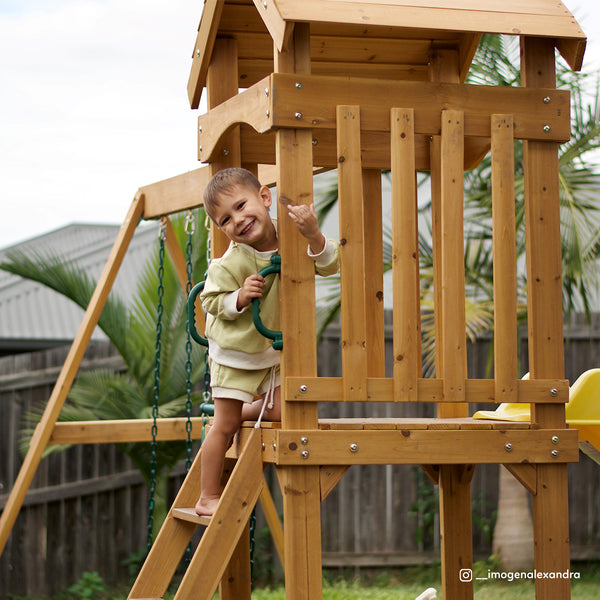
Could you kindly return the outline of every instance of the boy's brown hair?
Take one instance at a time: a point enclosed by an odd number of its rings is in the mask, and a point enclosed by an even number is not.
[[[207,184],[203,194],[203,202],[206,213],[211,217],[212,208],[218,204],[219,200],[219,195],[227,192],[237,185],[248,188],[257,192],[261,187],[260,183],[253,173],[243,168],[233,167],[224,169],[216,173]]]

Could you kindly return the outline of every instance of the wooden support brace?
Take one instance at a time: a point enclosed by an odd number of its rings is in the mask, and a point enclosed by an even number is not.
[[[48,442],[55,424],[72,384],[117,274],[138,223],[143,213],[144,199],[142,195],[136,195],[117,237],[74,341],[49,399],[42,417],[33,434],[28,451],[13,487],[0,519],[0,554],[3,550]]]

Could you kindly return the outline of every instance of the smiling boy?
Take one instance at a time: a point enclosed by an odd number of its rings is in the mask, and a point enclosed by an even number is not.
[[[270,264],[271,256],[276,253],[278,244],[276,227],[269,214],[272,199],[270,189],[261,184],[251,172],[240,168],[230,168],[219,172],[209,181],[204,193],[204,207],[210,218],[232,241],[222,257],[211,262],[201,300],[207,314],[206,334],[209,344],[209,359],[215,414],[212,426],[202,446],[201,495],[194,510],[201,515],[213,515],[220,497],[220,480],[225,453],[242,421],[266,419],[274,421],[280,420],[279,352],[273,349],[269,341],[256,331],[249,306],[254,298],[261,298],[261,316],[266,327],[275,330],[279,329],[279,279],[276,275],[265,280],[257,271]],[[319,228],[314,206],[287,204],[287,214],[308,242],[308,254],[315,262],[315,272],[324,276],[336,273],[339,266],[338,242],[326,239]]]

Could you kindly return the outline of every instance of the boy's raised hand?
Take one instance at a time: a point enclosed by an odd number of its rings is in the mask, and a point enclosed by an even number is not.
[[[312,254],[319,254],[325,246],[326,240],[324,236],[320,230],[314,204],[308,205],[297,205],[287,204],[288,215],[296,225],[300,233],[308,240]]]

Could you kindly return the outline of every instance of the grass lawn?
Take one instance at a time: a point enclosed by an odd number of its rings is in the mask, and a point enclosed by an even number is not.
[[[325,575],[323,586],[323,600],[413,600],[428,587],[434,587],[438,592],[437,597],[441,600],[440,567],[421,567],[419,568],[407,568],[383,575],[371,582],[362,582],[346,579],[334,579]],[[507,581],[489,578],[483,581],[474,581],[474,600],[535,600],[534,583],[532,579]],[[575,564],[572,569],[580,578],[572,577],[572,600],[598,600],[600,596],[600,562],[587,564]],[[283,587],[269,589],[254,589],[252,596],[253,600],[285,600],[285,592]],[[486,564],[477,564],[473,577],[489,577],[489,570],[494,570]]]

